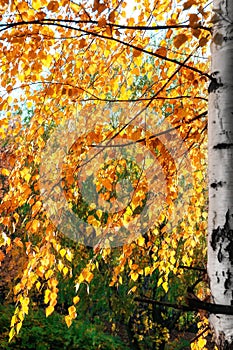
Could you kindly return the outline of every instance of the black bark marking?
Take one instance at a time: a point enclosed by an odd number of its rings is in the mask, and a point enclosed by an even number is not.
[[[210,79],[211,77],[211,81],[208,87],[208,92],[209,94],[213,92],[216,92],[219,88],[223,86],[222,81],[221,83],[221,79],[222,78],[218,77],[219,73],[219,71],[217,71],[212,73]]]
[[[233,38],[231,35],[230,37],[224,36],[223,39],[225,41],[229,41],[233,40]]]
[[[224,257],[222,253],[222,246],[220,243],[220,247],[217,255],[219,263],[220,261],[221,263]]]
[[[214,146],[213,145],[213,149],[228,149],[232,147],[233,147],[233,143],[220,143],[218,144]]]
[[[218,275],[218,271],[217,270],[215,274],[216,276],[216,282],[219,283],[220,283],[220,279]]]
[[[231,262],[232,266],[233,264],[233,241],[231,240],[225,249],[228,253],[229,254],[229,258]]]
[[[218,226],[217,229],[213,229],[210,244],[215,252],[218,248],[218,252],[217,256],[220,263],[225,255],[222,252],[222,244],[226,239],[229,243],[224,250],[228,253],[230,262],[232,266],[233,264],[233,230],[231,229],[229,224],[230,216],[229,210],[228,210],[225,217],[226,217],[225,222],[223,227]]]
[[[216,92],[219,88],[223,86],[223,84],[218,82],[216,78],[213,78],[213,79],[210,83],[208,87],[208,92],[209,94],[213,92]]]
[[[218,189],[218,187],[222,187],[223,186],[223,182],[221,181],[217,182],[214,182],[210,184],[210,188],[211,187],[215,189]]]
[[[231,284],[232,275],[229,269],[228,269],[226,273],[227,275],[227,277],[224,283],[224,286],[226,290],[231,289],[231,286],[232,282]]]

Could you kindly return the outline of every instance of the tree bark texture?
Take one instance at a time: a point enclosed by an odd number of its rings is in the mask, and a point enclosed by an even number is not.
[[[212,22],[213,26],[211,50],[211,70],[213,78],[209,87],[208,141],[209,167],[209,207],[208,230],[208,266],[207,266],[213,303],[233,306],[233,0],[213,0],[213,13]],[[210,314],[210,325],[213,331],[214,336],[214,340],[219,349],[233,349],[233,315]]]

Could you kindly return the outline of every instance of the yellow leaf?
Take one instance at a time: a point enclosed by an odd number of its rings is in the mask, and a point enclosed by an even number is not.
[[[199,337],[197,342],[198,348],[199,349],[204,349],[205,346],[207,341],[205,338],[201,337]]]
[[[13,328],[12,327],[9,333],[9,343],[11,341],[15,334],[15,329]]]
[[[16,330],[17,334],[18,334],[22,326],[22,322],[19,322],[16,326]]]
[[[166,293],[168,292],[168,283],[166,280],[162,285],[162,286]]]
[[[80,300],[80,297],[79,296],[75,296],[73,299],[73,303],[76,305]]]
[[[162,284],[163,280],[163,279],[164,278],[160,277],[157,284],[158,287]]]
[[[10,327],[13,327],[15,324],[17,320],[17,319],[16,315],[13,315],[11,319],[11,322]]]
[[[128,294],[134,293],[136,291],[137,287],[138,286],[135,286],[131,288],[128,292]]]
[[[39,292],[41,284],[39,281],[38,281],[36,284],[36,288]]]
[[[32,0],[32,7],[36,10],[37,10],[41,8],[41,1],[39,0]]]
[[[208,218],[208,213],[207,212],[203,212],[202,215],[202,216],[206,221],[207,216]]]
[[[149,273],[150,275],[150,267],[148,266],[146,267],[145,268],[145,275],[146,277]]]
[[[8,169],[4,168],[1,170],[2,175],[5,176],[9,176],[10,175],[10,171]]]
[[[27,305],[22,305],[22,309],[23,313],[28,314],[29,308]],[[24,320],[24,315],[23,318]]]
[[[69,5],[72,10],[77,13],[80,11],[80,6],[74,3],[70,2],[70,4]]]
[[[61,272],[64,266],[64,264],[60,261],[62,260],[59,260],[58,264],[57,267],[58,265],[58,270]]]
[[[20,172],[21,177],[25,179],[26,179],[26,177],[29,173],[30,175],[30,169],[26,167],[24,167]]]
[[[175,265],[176,261],[176,260],[173,255],[170,260],[171,264],[174,265]]]
[[[131,274],[131,279],[135,282],[138,278],[139,274],[138,276],[138,273],[134,272]]]
[[[68,329],[71,325],[72,323],[72,318],[68,315],[66,316],[65,317],[65,321],[67,325]]]
[[[71,262],[73,257],[73,255],[70,250],[67,250],[66,259]]]
[[[63,271],[63,275],[66,276],[68,272],[68,268],[65,266],[62,271]]]
[[[200,171],[196,171],[195,173],[195,177],[200,181],[204,180],[203,179],[203,173]]]
[[[17,295],[21,289],[21,288],[20,284],[17,284],[14,288],[14,294]]]
[[[51,314],[53,313],[54,309],[54,307],[50,305],[46,308],[46,317],[47,317]]]
[[[47,304],[49,302],[50,298],[51,291],[48,289],[45,290],[44,303]]]
[[[53,270],[52,269],[48,270],[45,274],[45,278],[48,279],[53,275]]]
[[[21,309],[21,311],[19,311],[18,315],[17,313],[18,318],[22,321],[24,320],[24,313]]]
[[[63,249],[61,249],[59,253],[60,253],[61,256],[64,257],[66,253],[66,251],[63,247]]]
[[[74,319],[76,316],[76,309],[74,305],[72,305],[72,306],[68,308],[68,311],[71,318]]]
[[[31,224],[31,230],[32,232],[36,232],[40,225],[40,224],[39,220],[36,219],[32,221]]]
[[[41,60],[44,66],[48,68],[48,66],[49,68],[53,59],[53,56],[51,55],[46,55],[46,58]]]
[[[145,238],[141,236],[140,236],[137,241],[138,245],[142,247],[143,245],[144,247],[145,242]]]

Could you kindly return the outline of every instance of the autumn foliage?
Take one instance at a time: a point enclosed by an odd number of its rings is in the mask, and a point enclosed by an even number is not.
[[[169,293],[169,277],[175,274],[185,281],[183,265],[205,268],[205,241],[207,222],[206,169],[207,88],[209,77],[208,45],[210,38],[209,6],[200,0],[178,1],[101,1],[97,0],[77,2],[67,0],[6,1],[1,2],[0,15],[0,51],[1,95],[0,100],[1,176],[8,191],[1,190],[1,213],[0,260],[4,267],[4,258],[16,263],[18,251],[22,251],[22,269],[16,284],[12,283],[14,301],[17,306],[11,323],[10,340],[19,332],[30,306],[30,299],[35,291],[43,295],[46,317],[56,309],[59,288],[58,277],[73,278],[76,294],[67,309],[65,320],[68,328],[77,315],[80,285],[85,284],[90,294],[92,281],[99,270],[99,260],[108,265],[111,272],[110,287],[123,285],[125,276],[130,280],[129,294],[143,295],[136,285],[144,278],[158,273],[158,287]],[[199,284],[196,291],[201,300],[205,297],[206,288]],[[83,255],[83,244],[93,248],[92,257]],[[85,263],[79,271],[75,270],[76,261],[81,259]],[[69,240],[74,243],[64,244],[64,238]]]

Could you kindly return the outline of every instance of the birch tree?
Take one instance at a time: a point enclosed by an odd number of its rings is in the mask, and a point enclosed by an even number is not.
[[[215,0],[213,3],[213,15],[212,19],[213,25],[211,52],[212,65],[211,66],[212,73],[215,80],[209,85],[209,114],[208,131],[209,173],[209,201],[208,256],[208,271],[213,302],[217,304],[229,305],[233,306],[233,116],[233,35],[233,2],[225,0]],[[233,315],[210,314],[210,324],[214,331],[215,342],[219,347],[219,349],[233,349]]]

